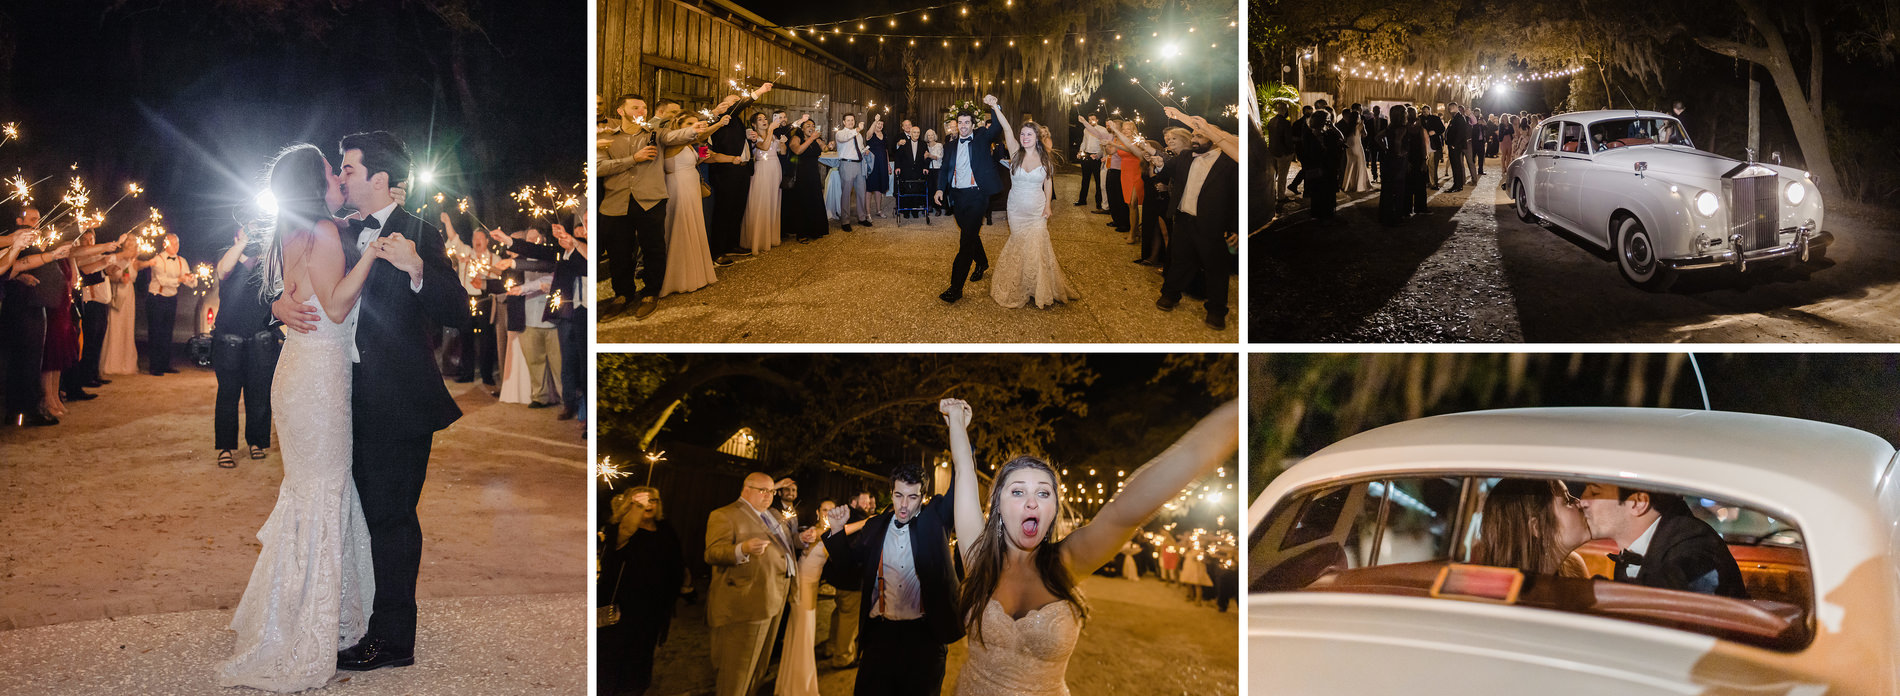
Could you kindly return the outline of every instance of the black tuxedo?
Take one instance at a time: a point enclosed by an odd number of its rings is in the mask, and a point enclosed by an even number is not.
[[[1157,178],[1168,182],[1172,193],[1168,213],[1171,223],[1172,247],[1162,286],[1162,298],[1176,303],[1192,281],[1198,277],[1202,281],[1203,305],[1209,317],[1224,319],[1228,312],[1228,276],[1233,257],[1228,251],[1226,235],[1238,229],[1238,164],[1224,153],[1218,155],[1203,181],[1196,199],[1196,216],[1182,212],[1180,207],[1187,190],[1194,156],[1187,154],[1176,156],[1164,165]],[[1307,185],[1310,192],[1317,183],[1309,178]],[[1311,166],[1316,170],[1320,167],[1315,161]]]
[[[959,250],[952,267],[951,292],[959,295],[973,263],[979,270],[988,268],[987,257],[981,243],[980,232],[984,219],[988,212],[991,196],[1004,190],[1001,169],[990,153],[1001,135],[1001,126],[994,121],[987,125],[973,129],[968,143],[963,143],[960,138],[952,138],[945,144],[937,190],[943,193],[960,229]],[[969,169],[976,186],[958,189],[954,186],[958,159],[967,150]]]
[[[1656,529],[1638,567],[1640,572],[1633,578],[1628,576],[1628,563],[1618,556],[1611,556],[1616,562],[1613,580],[1652,587],[1710,594],[1746,600],[1748,595],[1740,570],[1726,544],[1715,530],[1690,514],[1664,515],[1656,523]]]
[[[377,261],[363,287],[355,341],[360,357],[353,370],[354,477],[370,533],[376,591],[366,639],[381,638],[397,649],[413,650],[416,627],[415,587],[421,554],[422,537],[416,511],[428,463],[433,433],[449,426],[462,415],[445,386],[429,341],[436,326],[466,330],[471,326],[466,293],[447,259],[443,233],[398,206],[381,226],[380,238],[399,233],[413,242],[425,268],[422,289],[412,292],[410,276],[384,260]],[[357,237],[345,230],[341,239],[350,262],[355,263]]]
[[[842,565],[859,576],[863,594],[860,608],[862,664],[854,686],[854,694],[937,694],[942,684],[948,645],[964,637],[963,621],[958,606],[959,581],[951,545],[954,530],[953,493],[947,492],[928,501],[902,530],[893,529],[894,515],[889,511],[871,518],[855,535],[833,533],[824,540],[829,556],[828,565]],[[919,585],[923,617],[914,620],[894,621],[869,616],[881,590],[878,575],[887,533],[908,533]]]
[[[927,146],[923,143],[907,138],[903,145],[891,147],[891,156],[898,180],[924,179],[928,172]]]

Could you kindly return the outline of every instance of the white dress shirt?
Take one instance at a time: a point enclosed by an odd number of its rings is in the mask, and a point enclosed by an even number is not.
[[[862,157],[860,136],[857,131],[849,129],[839,129],[835,131],[836,151],[839,159],[849,161],[861,161]]]
[[[1083,140],[1080,149],[1081,154],[1099,156],[1101,152],[1100,140],[1091,133],[1085,131]]]
[[[921,604],[921,585],[917,575],[909,530],[898,528],[894,521],[886,527],[878,573],[878,597],[869,615],[895,621],[921,618],[923,614]]]
[[[1660,523],[1660,517],[1658,517],[1643,534],[1638,537],[1626,550],[1631,551],[1639,555],[1645,555]],[[1625,571],[1628,577],[1635,578],[1639,576],[1641,565],[1627,565]]]
[[[1197,206],[1203,184],[1216,161],[1223,153],[1217,149],[1211,149],[1206,152],[1193,155],[1186,184],[1179,200],[1178,211],[1197,216]]]
[[[167,253],[161,253],[151,266],[151,281],[148,289],[151,294],[166,297],[175,297],[184,276],[190,273],[187,262],[180,257]]]
[[[952,188],[968,188],[977,186],[973,176],[973,171],[970,166],[970,152],[974,144],[973,138],[966,138],[960,140],[953,172]]]

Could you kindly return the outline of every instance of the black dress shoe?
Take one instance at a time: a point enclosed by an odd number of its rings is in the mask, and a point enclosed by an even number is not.
[[[870,227],[874,225],[870,220],[866,219],[864,220],[860,220],[858,224],[864,227]]]
[[[1172,311],[1179,303],[1178,299],[1171,300],[1165,297],[1157,298],[1155,306],[1162,311]]]
[[[852,230],[852,226],[847,223],[841,225],[841,230],[847,232]]]
[[[470,383],[474,381],[474,378],[471,376],[461,376],[457,377],[452,380],[456,383]]]
[[[356,671],[366,671],[389,667],[409,666],[414,664],[413,651],[395,648],[382,639],[365,639],[356,645],[338,652],[337,661],[337,668],[341,670]]]
[[[713,260],[714,265],[718,267],[729,267],[734,263],[728,256],[722,255]]]
[[[557,420],[562,420],[562,421],[575,419],[576,411],[574,408],[564,407],[560,414],[557,416]]]
[[[550,407],[553,404],[536,401],[531,401],[527,408],[534,409],[538,409]]]
[[[982,266],[974,269],[974,270],[968,280],[972,282],[980,281],[987,270],[987,266]]]
[[[951,288],[940,294],[939,297],[944,302],[953,304],[962,298],[962,294],[961,290],[955,288]]]
[[[103,379],[94,379],[87,383],[85,386],[89,388],[98,388],[111,383],[111,380]]]
[[[1224,316],[1218,317],[1209,314],[1204,320],[1205,324],[1212,329],[1217,331],[1224,330],[1226,327]]]
[[[176,369],[170,368],[166,368],[163,372],[163,374],[178,374],[180,371]]]
[[[148,373],[153,376],[163,376],[168,373],[160,370],[152,370]]]
[[[1081,206],[1086,205],[1086,202],[1080,201],[1074,203],[1074,206]]]

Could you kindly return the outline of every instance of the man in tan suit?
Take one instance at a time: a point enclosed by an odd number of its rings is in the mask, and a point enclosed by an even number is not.
[[[796,534],[783,523],[783,518],[771,508],[776,485],[770,476],[756,471],[747,476],[739,500],[713,511],[708,518],[704,559],[712,568],[707,610],[711,631],[711,656],[717,671],[718,696],[750,696],[762,679],[771,654],[772,643],[796,579],[797,551],[812,542],[813,533]]]

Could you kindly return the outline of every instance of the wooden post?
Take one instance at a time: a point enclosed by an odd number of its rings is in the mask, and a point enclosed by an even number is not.
[[[1760,89],[1761,85],[1755,74],[1756,66],[1750,62],[1749,71],[1748,115],[1747,147],[1749,151],[1759,153],[1760,123]]]

